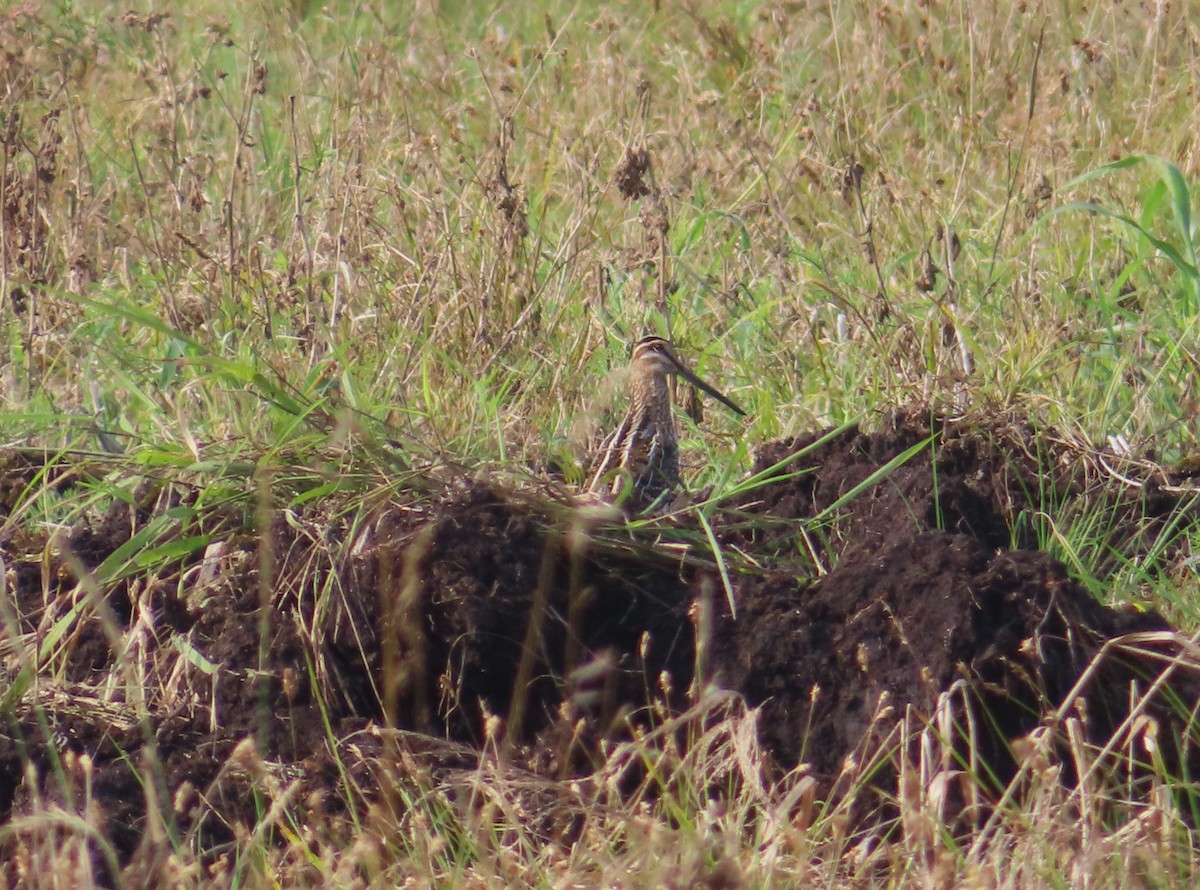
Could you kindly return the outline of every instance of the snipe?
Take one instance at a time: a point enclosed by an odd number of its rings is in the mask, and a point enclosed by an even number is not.
[[[588,486],[588,490],[605,498],[619,497],[623,487],[632,484],[632,492],[625,502],[630,509],[638,512],[668,504],[673,492],[679,485],[679,458],[678,431],[673,413],[668,376],[678,375],[700,390],[717,399],[739,415],[746,415],[744,410],[697,376],[682,363],[670,342],[658,336],[648,336],[639,341],[633,349],[628,383],[630,409],[619,427],[605,439]]]

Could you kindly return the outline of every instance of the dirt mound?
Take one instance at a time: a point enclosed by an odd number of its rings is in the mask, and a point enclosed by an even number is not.
[[[655,708],[682,708],[702,682],[715,681],[761,707],[760,737],[782,767],[804,762],[833,791],[844,763],[887,739],[904,711],[930,717],[951,687],[969,690],[979,748],[1000,785],[1013,773],[1010,742],[1042,724],[1085,676],[1086,732],[1101,740],[1128,714],[1129,687],[1157,674],[1159,665],[1127,656],[1084,674],[1106,640],[1132,630],[1167,629],[1158,615],[1105,609],[1051,557],[1036,550],[1039,516],[1070,517],[1086,499],[1103,498],[1108,523],[1100,541],[1116,558],[1135,559],[1188,504],[1151,482],[1135,487],[1098,472],[1084,452],[1013,420],[950,424],[911,411],[893,416],[874,434],[854,428],[770,444],[759,452],[756,473],[775,467],[772,477],[713,516],[739,614],[730,616],[705,534],[686,519],[633,529],[547,499],[465,482],[382,509],[368,524],[281,510],[268,529],[225,538],[144,585],[121,577],[73,628],[57,681],[40,685],[9,713],[9,730],[0,736],[0,816],[7,819],[39,799],[59,799],[84,754],[120,855],[132,856],[149,823],[140,775],[157,776],[165,799],[183,801],[167,819],[173,831],[223,844],[254,817],[253,769],[301,776],[323,808],[350,807],[338,792],[341,764],[329,748],[382,723],[469,744],[502,743],[529,766],[555,777],[588,768],[605,738],[620,738]],[[179,499],[160,495],[154,504],[118,508],[65,536],[51,565],[43,568],[37,541],[5,541],[19,638],[6,651],[9,676],[17,684],[39,644],[88,587],[75,583]],[[1200,686],[1179,676],[1174,694],[1194,702]],[[135,667],[143,702],[126,698]],[[1180,723],[1165,704],[1156,716]]]
[[[1065,532],[1067,518],[1102,505],[1109,524],[1096,538],[1116,559],[1141,557],[1179,510],[1191,509],[1191,495],[1169,494],[1153,477],[1140,487],[1096,470],[1095,457],[1071,442],[1038,433],[1024,420],[946,422],[914,410],[892,415],[878,432],[868,434],[856,427],[769,444],[756,456],[755,473],[783,464],[783,478],[755,490],[733,509],[725,541],[774,563],[776,571],[742,576],[735,587],[740,616],[723,624],[714,641],[723,681],[762,708],[761,737],[786,765],[802,761],[830,779],[838,775],[843,760],[885,737],[895,722],[879,718],[910,706],[930,716],[940,695],[958,681],[968,681],[995,732],[987,738],[993,777],[1001,785],[1012,776],[1008,742],[1025,734],[1058,706],[1105,641],[1124,633],[1170,629],[1157,613],[1106,609],[1070,576],[1062,564],[1036,549],[1035,516],[1053,508]],[[1106,739],[1128,711],[1101,690],[1094,693],[1090,738]],[[1115,694],[1151,670],[1150,666],[1112,667],[1104,676]],[[798,584],[794,571],[809,572]],[[1184,700],[1200,691],[1193,683]]]
[[[330,642],[344,676],[357,675],[353,683],[365,687],[382,671],[383,711],[403,725],[475,744],[483,743],[488,716],[500,716],[509,740],[528,740],[557,719],[563,701],[585,708],[605,728],[629,707],[643,704],[646,679],[665,671],[686,676],[694,651],[688,618],[689,590],[676,562],[640,545],[594,540],[555,505],[518,499],[487,486],[470,486],[460,495],[417,516],[408,510],[398,525],[391,516],[381,524],[374,546],[354,565],[354,589],[371,592],[371,599],[355,603],[363,620],[336,622],[344,631]]]
[[[997,551],[966,535],[926,532],[886,543],[868,557],[842,562],[817,584],[801,592],[791,578],[776,576],[746,581],[737,589],[742,612],[715,637],[723,681],[763,708],[760,726],[764,742],[787,764],[803,760],[819,775],[836,778],[845,757],[865,751],[888,735],[894,723],[886,717],[910,705],[925,717],[934,714],[940,696],[960,679],[970,683],[995,729],[986,757],[1001,785],[1013,775],[1006,742],[1031,730],[1062,700],[1105,639],[1130,631],[1168,629],[1156,614],[1116,613],[1099,605],[1067,576],[1062,564],[1037,552]],[[1095,738],[1102,738],[1118,724],[1105,718],[1095,724]]]
[[[750,522],[731,523],[729,541],[778,556],[795,540],[797,519],[809,523],[804,532],[809,555],[820,563],[870,552],[889,542],[934,530],[967,535],[989,548],[1038,549],[1044,535],[1038,516],[1068,524],[1081,507],[1104,508],[1108,521],[1097,542],[1119,553],[1137,554],[1152,546],[1164,524],[1192,495],[1166,490],[1159,472],[1138,468],[1135,480],[1125,480],[1104,466],[1103,458],[1085,443],[1035,429],[1028,419],[1009,416],[951,421],[911,408],[887,416],[878,431],[869,433],[856,426],[807,434],[766,445],[757,452],[754,473],[778,466],[781,478],[750,493],[730,513]]]

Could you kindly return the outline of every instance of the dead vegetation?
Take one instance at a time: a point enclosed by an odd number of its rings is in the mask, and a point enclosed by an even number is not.
[[[985,858],[1031,802],[1125,789],[1092,817],[1153,820],[1158,842],[1175,845],[1190,816],[1170,778],[1194,770],[1200,663],[1194,644],[1155,614],[1103,608],[1053,557],[1004,539],[1040,504],[1029,499],[1031,481],[1052,479],[1064,506],[1116,494],[1127,510],[1111,541],[1133,559],[1159,546],[1149,528],[1190,516],[1194,497],[1183,491],[1149,509],[1118,482],[1051,470],[1067,452],[1025,426],[934,424],[918,412],[897,416],[875,435],[848,429],[765,448],[759,462],[789,465],[713,515],[739,614],[732,618],[719,591],[723,580],[691,510],[637,531],[601,524],[586,509],[465,479],[434,494],[397,493],[366,522],[352,528],[324,511],[259,504],[257,533],[250,518],[210,526],[205,547],[176,548],[184,529],[161,521],[186,500],[165,490],[79,523],[67,534],[4,551],[16,606],[6,618],[12,717],[0,751],[8,777],[0,792],[8,813],[9,880],[24,881],[37,859],[65,845],[89,880],[175,880],[222,874],[252,846],[295,878],[315,867],[328,880],[353,863],[382,881],[428,854],[430,874],[446,877],[451,845],[467,870],[509,862],[515,877],[567,856],[603,870],[619,867],[585,845],[622,836],[678,807],[702,823],[738,806],[739,830],[766,837],[773,868],[798,880],[807,867],[795,844],[854,873],[876,843],[920,850],[923,874],[957,866],[965,843]],[[744,851],[727,839],[687,866],[691,876],[742,875]],[[121,555],[176,552],[151,574],[131,573]],[[1187,559],[1187,544],[1179,539],[1167,562]],[[1057,454],[1046,467],[1029,462],[1034,453]],[[621,867],[634,868],[649,852],[639,848]],[[48,827],[64,818],[90,831]]]
[[[1109,10],[1020,3],[985,14],[967,3],[694,5],[510,7],[450,21],[434,6],[144,9],[14,6],[0,13],[0,425],[0,560],[0,838],[6,882],[19,886],[300,885],[807,886],[814,883],[1189,886],[1196,871],[1196,699],[1194,325],[1200,294],[1189,216],[1197,72],[1186,5],[1122,3]],[[572,501],[588,437],[618,412],[626,345],[648,331],[673,338],[753,419],[691,416],[683,461],[694,504],[667,519],[626,523]]]

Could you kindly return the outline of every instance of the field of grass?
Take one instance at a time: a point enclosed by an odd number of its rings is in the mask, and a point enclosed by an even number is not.
[[[0,424],[8,466],[33,454],[53,468],[3,491],[5,556],[43,538],[47,566],[58,534],[165,481],[187,486],[191,498],[80,583],[144,588],[206,552],[220,524],[300,507],[353,530],[398,493],[426,492],[447,471],[537,490],[552,476],[577,485],[591,444],[623,411],[620,369],[644,332],[669,336],[700,374],[748,410],[746,421],[712,406],[698,424],[684,419],[689,485],[730,487],[749,470],[756,445],[921,402],[955,415],[1012,411],[1099,444],[1120,438],[1133,452],[1168,464],[1195,454],[1200,280],[1191,190],[1200,179],[1200,31],[1187,3],[785,2],[502,3],[196,2],[186,11],[100,1],[11,4],[0,12]],[[236,748],[227,768],[264,782],[262,810],[220,854],[171,835],[156,871],[193,886],[581,886],[1189,886],[1200,873],[1200,849],[1173,807],[1169,780],[1129,819],[1063,787],[1047,751],[1029,752],[1024,807],[977,844],[952,834],[927,796],[907,787],[903,835],[864,841],[851,832],[852,804],[817,801],[801,775],[768,781],[743,707],[699,701],[696,708],[725,709],[678,759],[678,778],[654,795],[618,796],[622,762],[597,775],[573,843],[543,843],[534,816],[540,781],[481,759],[469,818],[458,816],[438,782],[411,779],[379,792],[406,807],[348,806],[301,831],[253,745]],[[89,787],[76,809],[34,800],[0,829],[29,887],[137,881],[91,816]],[[1152,582],[1134,566],[1100,595],[1161,607],[1189,634],[1200,626],[1192,569]],[[0,712],[11,724],[36,696],[22,683],[16,629],[6,610]],[[69,620],[43,650],[52,677],[70,655]],[[346,772],[345,797],[367,802],[380,788]],[[98,610],[105,627],[128,649],[137,631]],[[64,786],[84,787],[87,764],[57,764]],[[63,488],[56,474],[87,466],[88,485]],[[701,789],[727,783],[720,803]]]

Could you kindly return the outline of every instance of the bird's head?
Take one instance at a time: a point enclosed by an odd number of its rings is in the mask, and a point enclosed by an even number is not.
[[[662,337],[648,335],[637,342],[632,351],[631,368],[634,372],[643,375],[665,375],[674,374],[682,377],[698,389],[717,399],[738,414],[744,416],[746,412],[733,402],[697,376],[683,364],[671,343]]]

